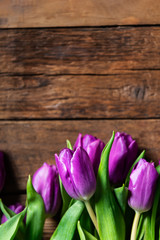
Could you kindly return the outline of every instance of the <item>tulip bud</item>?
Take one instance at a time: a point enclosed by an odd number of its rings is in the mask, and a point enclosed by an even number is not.
[[[74,151],[77,147],[81,147],[87,152],[92,163],[95,174],[97,175],[99,165],[100,161],[101,154],[103,149],[105,145],[101,140],[91,135],[87,135],[87,134],[82,137],[82,135],[80,132],[73,148]]]
[[[87,153],[83,148],[79,147],[77,147],[74,153],[72,150],[66,148],[61,151],[59,157],[55,155],[57,167],[64,187],[67,193],[73,198],[81,200],[89,200],[94,193],[96,189],[96,180],[92,164]]]
[[[23,206],[19,203],[15,203],[17,204],[11,205],[8,207],[10,209],[17,214],[23,211],[24,210],[24,206]],[[5,215],[2,215],[1,222],[1,224],[5,223],[8,219],[7,218]]]
[[[48,163],[44,163],[34,174],[32,180],[32,182],[33,186],[37,193],[39,193],[43,199],[45,207],[46,213],[47,215],[51,216],[55,216],[59,209],[61,205],[61,197],[59,183],[59,179],[58,172],[56,166],[47,164]]]
[[[112,184],[118,185],[122,185],[124,182],[128,172],[136,159],[138,148],[137,144],[135,140],[133,140],[131,136],[124,133],[117,132],[115,135],[114,141],[110,152],[109,161],[109,178]]]
[[[152,207],[154,196],[156,185],[157,180],[159,175],[158,174],[154,166],[154,163],[150,163],[148,162],[144,159],[140,159],[140,160],[135,166],[132,171],[130,176],[129,187],[129,196],[128,203],[131,208],[138,212],[144,212],[148,211]]]
[[[6,173],[5,171],[4,160],[4,156],[3,152],[0,151],[0,191],[1,191],[4,185]]]

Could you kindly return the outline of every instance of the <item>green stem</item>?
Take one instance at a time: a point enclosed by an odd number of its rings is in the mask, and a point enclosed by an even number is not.
[[[137,228],[140,216],[140,213],[136,211],[135,213],[135,217],[134,218],[132,227],[131,236],[130,240],[136,240],[136,238]]]
[[[89,201],[84,201],[86,208],[91,219],[99,235],[99,232],[97,220],[94,212]]]

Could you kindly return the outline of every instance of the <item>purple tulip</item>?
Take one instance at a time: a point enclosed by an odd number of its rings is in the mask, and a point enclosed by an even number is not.
[[[87,134],[82,137],[82,135],[80,132],[73,148],[74,152],[75,151],[77,147],[82,147],[88,154],[93,166],[95,174],[97,175],[99,165],[100,161],[101,154],[103,149],[105,145],[101,140],[91,135],[87,135]]]
[[[156,183],[159,175],[158,174],[154,166],[154,163],[150,163],[148,162],[144,159],[140,159],[140,160],[136,165],[132,171],[130,176],[129,187],[129,196],[128,203],[130,207],[137,211],[141,213],[142,212],[148,211],[152,206],[156,187]]]
[[[57,169],[55,165],[50,165],[46,163],[44,163],[34,174],[32,180],[33,187],[35,188],[36,192],[40,194],[43,199],[45,207],[46,213],[47,215],[51,216],[55,216],[59,209],[61,205],[61,196],[59,184],[59,177]]]
[[[1,191],[4,185],[5,181],[6,172],[5,171],[4,160],[4,156],[3,152],[0,151],[0,191]]]
[[[109,177],[112,184],[119,185],[123,184],[128,173],[137,156],[138,148],[137,144],[135,140],[133,140],[131,136],[124,133],[117,132],[115,135],[114,141],[110,152],[109,161]]]
[[[60,153],[59,158],[55,153],[56,162],[59,173],[63,184],[65,189],[69,195],[73,198],[81,200],[89,200],[94,193],[96,189],[96,179],[93,168],[92,164],[87,153],[83,148],[79,147],[74,151],[73,151],[67,148],[63,149]]]
[[[23,206],[19,203],[15,203],[17,204],[11,205],[8,207],[10,209],[17,214],[23,211],[24,210],[24,206]],[[1,222],[1,224],[5,223],[8,219],[7,218],[5,215],[2,215]]]

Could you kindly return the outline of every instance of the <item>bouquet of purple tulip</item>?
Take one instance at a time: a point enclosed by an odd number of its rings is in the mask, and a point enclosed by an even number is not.
[[[32,180],[30,176],[27,183],[27,199],[25,208],[19,204],[13,205],[7,208],[0,200],[0,207],[3,214],[0,227],[0,239],[11,240],[9,239],[23,240],[38,240],[42,239],[44,222],[48,216],[52,217],[59,213],[61,218],[57,227],[50,239],[51,240],[69,240],[73,239],[88,240],[149,240],[160,239],[160,182],[159,178],[160,170],[160,164],[156,168],[153,162],[149,162],[144,159],[145,150],[138,156],[138,147],[136,142],[129,134],[116,132],[118,133],[113,134],[110,140],[106,145],[99,139],[90,135],[79,135],[73,147],[68,139],[67,142],[67,147],[60,151],[59,156],[55,153],[56,166],[45,163],[34,173]],[[5,174],[3,161],[3,157],[0,153],[0,188],[3,188]]]

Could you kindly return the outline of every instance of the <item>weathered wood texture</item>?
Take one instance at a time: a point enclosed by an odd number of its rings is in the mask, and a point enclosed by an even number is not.
[[[160,69],[160,27],[117,27],[109,28],[84,28],[42,29],[0,30],[0,73],[21,74],[43,74],[47,75],[64,74],[115,74],[130,70],[144,70],[148,69],[155,70]]]
[[[113,27],[115,28],[52,29],[0,30],[0,70],[1,74],[0,93],[0,119],[47,118],[129,118],[155,118],[159,117],[159,96],[160,42],[160,27],[140,27],[136,28],[132,27]],[[78,76],[84,74],[88,76]],[[92,76],[94,75],[104,75],[102,76]]]
[[[93,134],[107,142],[111,136],[112,130],[119,131],[124,131],[132,135],[138,142],[141,150],[145,148],[147,151],[147,157],[155,161],[159,160],[160,144],[160,120],[90,120],[72,121],[8,121],[0,121],[0,149],[6,153],[7,181],[3,192],[13,193],[25,189],[28,175],[34,173],[43,163],[44,161],[54,164],[54,153],[59,153],[60,150],[66,146],[65,140],[69,138],[73,144],[79,132]]]
[[[0,119],[30,118],[28,119],[37,118],[45,119],[48,118],[58,118],[63,119],[67,118],[71,119],[80,118],[137,118],[149,118],[153,117],[156,118],[160,117],[160,94],[160,83],[159,81],[160,71],[134,71],[114,75],[98,76],[73,76],[75,75],[51,76],[42,75],[34,76],[9,76],[1,75],[0,84]]]
[[[160,24],[160,1],[142,0],[134,2],[123,0],[118,1],[104,0],[97,1],[91,0],[83,1],[60,1],[0,0],[0,7],[0,133],[0,150],[5,151],[5,162],[7,174],[6,184],[2,192],[2,198],[7,205],[18,201],[25,204],[25,189],[28,175],[33,173],[45,162],[54,163],[54,153],[58,153],[66,145],[65,141],[68,137],[73,144],[79,132],[93,134],[107,142],[111,136],[112,130],[119,131],[124,131],[130,134],[137,140],[140,150],[146,149],[146,158],[157,162],[160,157],[160,104],[160,83],[159,79],[160,71],[160,26],[115,27],[67,28],[24,29],[28,27],[77,26],[87,26],[141,24]],[[45,223],[44,239],[48,240],[57,224],[56,220],[50,219]],[[2,29],[9,28],[22,27],[22,29]]]
[[[136,24],[160,24],[160,4],[159,0],[151,1],[153,0],[141,0],[137,1],[119,0],[101,0],[97,1],[93,0],[83,0],[79,1],[73,0],[60,0],[62,1],[54,0],[39,1],[37,0],[1,0],[0,5],[0,27],[38,27],[71,26],[84,26],[103,25]]]

